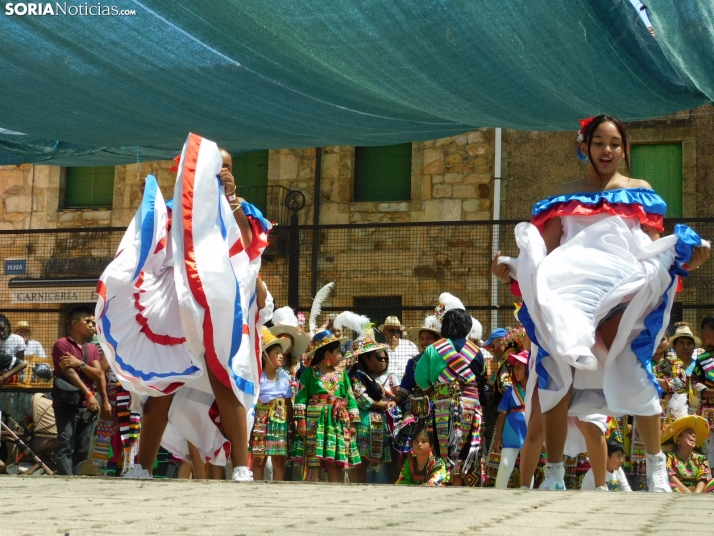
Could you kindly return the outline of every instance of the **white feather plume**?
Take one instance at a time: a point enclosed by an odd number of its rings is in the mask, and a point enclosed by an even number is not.
[[[425,328],[433,329],[440,332],[441,330],[441,323],[435,315],[430,315],[425,318],[422,327]]]
[[[309,327],[311,336],[317,332],[317,317],[320,316],[322,304],[327,298],[334,287],[334,283],[330,282],[319,290],[313,301],[309,319]]]
[[[468,336],[470,339],[481,340],[483,333],[483,329],[481,324],[478,320],[471,316],[472,320],[472,328]]]
[[[460,299],[453,295],[447,292],[443,292],[439,297],[439,301],[444,307],[444,312],[454,309],[466,309]]]
[[[366,316],[357,314],[350,311],[345,311],[337,315],[332,325],[337,329],[348,328],[356,334],[358,338],[361,338],[368,334],[373,336],[373,330],[371,320]]]

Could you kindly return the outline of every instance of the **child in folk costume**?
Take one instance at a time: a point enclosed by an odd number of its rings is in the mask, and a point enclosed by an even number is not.
[[[288,455],[288,427],[292,420],[292,390],[289,376],[281,370],[284,362],[283,353],[288,351],[291,345],[289,339],[276,337],[265,327],[261,328],[262,339],[262,361],[263,369],[261,377],[259,398],[255,409],[256,415],[251,437],[251,451],[253,462],[254,480],[263,480],[266,460],[269,456],[272,460],[274,482],[285,480],[285,468]]]
[[[516,354],[509,354],[508,358],[512,373],[512,383],[506,390],[498,408],[498,416],[494,436],[493,452],[500,452],[500,462],[494,487],[504,489],[508,487],[508,482],[515,465],[518,454],[523,445],[523,441],[526,434],[526,424],[524,416],[529,352],[525,350]]]
[[[443,459],[435,456],[433,452],[433,439],[427,428],[423,428],[416,433],[412,439],[411,446],[411,451],[404,463],[398,479],[395,484],[400,485],[423,485],[433,487],[442,487],[449,481],[449,474]]]
[[[608,490],[610,491],[633,492],[622,467],[625,457],[625,449],[623,444],[619,441],[609,439],[607,443],[608,454],[607,469],[606,477]],[[584,475],[580,489],[586,491],[592,491],[597,489],[596,487],[592,467]]]
[[[387,464],[391,462],[391,442],[386,420],[385,412],[396,405],[393,401],[387,400],[384,388],[375,380],[387,370],[387,345],[377,343],[374,338],[374,331],[369,318],[346,311],[337,316],[334,321],[334,326],[339,329],[346,326],[359,335],[353,342],[353,354],[358,360],[349,370],[348,375],[360,414],[360,421],[357,425],[357,442],[361,463],[350,470],[350,483],[388,483]]]
[[[296,376],[297,370],[301,363],[301,358],[307,349],[309,342],[309,336],[303,330],[298,318],[290,307],[286,306],[275,310],[272,319],[273,326],[269,328],[270,333],[276,337],[286,339],[291,343],[284,354],[284,364],[280,367],[289,374],[295,392],[297,392],[297,380]]]
[[[355,439],[356,433],[355,425],[360,421],[359,410],[346,372],[337,372],[336,367],[340,364],[342,339],[335,336],[332,332],[326,330],[316,333],[311,342],[314,349],[306,355],[311,359],[310,366],[303,371],[300,377],[300,389],[296,395],[293,407],[298,436],[293,447],[293,458],[303,464],[303,479],[309,481],[319,481],[322,468],[326,469],[329,482],[340,482],[342,469],[361,463]]]
[[[483,357],[476,345],[466,339],[472,328],[472,317],[462,308],[455,308],[444,312],[441,331],[443,338],[425,350],[416,367],[415,378],[419,387],[428,392],[434,408],[435,435],[439,445],[438,456],[445,460],[451,471],[453,485],[471,485],[481,480],[471,472],[478,467],[478,453],[481,443],[481,425],[482,415],[479,397],[479,382],[483,379],[484,369]]]
[[[558,186],[554,194],[534,205],[532,222],[516,225],[515,234],[520,253],[517,259],[494,257],[491,270],[502,283],[517,283],[525,305],[518,314],[533,344],[532,351],[535,373],[530,375],[534,388],[528,390],[527,418],[537,418],[538,424],[529,422],[528,430],[543,429],[548,459],[546,480],[541,487],[563,490],[563,454],[567,436],[567,416],[579,417],[595,414],[616,415],[635,414],[646,452],[646,467],[649,491],[670,492],[665,468],[666,456],[661,452],[659,387],[648,365],[667,325],[679,277],[702,265],[710,256],[710,245],[685,225],[676,225],[674,235],[660,238],[666,205],[646,181],[625,177],[617,171],[622,159],[629,169],[628,142],[624,124],[615,117],[602,115],[581,121],[577,150],[588,166],[585,178]],[[604,469],[606,452],[603,448],[597,459]],[[522,455],[530,445],[527,437]]]

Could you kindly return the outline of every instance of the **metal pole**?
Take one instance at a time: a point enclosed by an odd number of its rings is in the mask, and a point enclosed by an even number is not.
[[[299,236],[299,225],[297,212],[293,211],[291,217],[290,225],[288,250],[289,254],[288,279],[288,304],[293,310],[297,311],[299,307],[299,257],[300,253]]]
[[[317,147],[316,152],[315,175],[314,192],[313,196],[314,200],[313,207],[314,212],[313,217],[312,251],[311,264],[312,271],[311,286],[311,296],[316,296],[318,288],[318,261],[319,239],[319,220],[321,193],[321,147]]]
[[[495,128],[495,144],[494,167],[494,184],[493,207],[493,218],[494,222],[492,234],[492,251],[491,258],[495,257],[500,248],[500,226],[497,222],[501,219],[500,211],[501,205],[501,187],[502,165],[502,128]],[[495,307],[499,305],[498,291],[499,283],[496,277],[492,275],[491,280],[491,305]],[[498,326],[498,310],[492,308],[491,315],[491,332]]]

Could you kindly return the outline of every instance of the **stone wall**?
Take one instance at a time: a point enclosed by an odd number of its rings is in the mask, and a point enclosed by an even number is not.
[[[175,175],[168,170],[173,163],[169,161],[144,162],[137,169],[137,165],[117,166],[115,172],[113,206],[109,208],[89,209],[62,209],[60,202],[62,175],[63,167],[24,164],[19,166],[0,166],[0,193],[2,193],[2,203],[0,207],[0,229],[39,229],[91,227],[124,227],[128,224],[140,203],[141,197],[140,178],[150,173],[156,176],[165,199],[172,198]]]

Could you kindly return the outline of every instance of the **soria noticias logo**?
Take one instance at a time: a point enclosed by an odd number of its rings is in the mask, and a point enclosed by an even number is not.
[[[109,5],[105,5],[100,3],[92,4],[88,3],[76,4],[71,4],[66,2],[26,3],[22,2],[20,3],[9,3],[5,4],[5,15],[8,16],[136,16],[136,10],[129,10],[121,9],[117,6]]]

